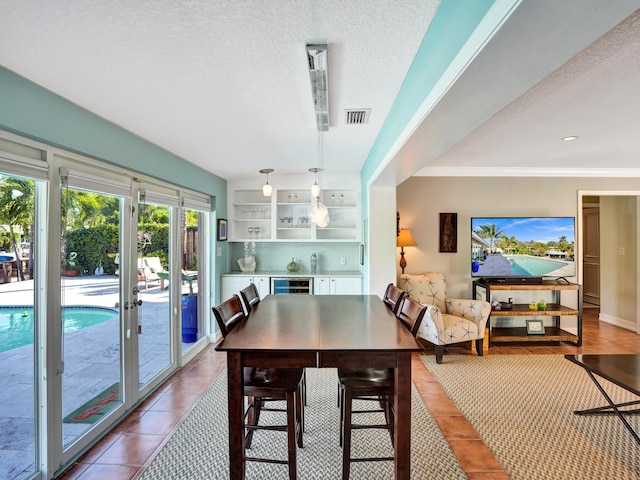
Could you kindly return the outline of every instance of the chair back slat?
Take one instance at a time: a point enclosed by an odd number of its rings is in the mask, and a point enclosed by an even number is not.
[[[420,303],[409,296],[405,296],[402,301],[397,313],[397,317],[413,335],[415,337],[421,325],[422,321],[428,306],[420,304]]]
[[[217,322],[223,336],[224,337],[234,328],[246,318],[240,299],[235,293],[233,296],[212,309]]]
[[[256,304],[260,302],[260,297],[256,287],[254,283],[251,283],[246,287],[239,291],[245,306],[247,315],[248,315]]]
[[[402,301],[407,294],[406,292],[390,283],[387,288],[384,295],[383,300],[389,309],[396,315]]]

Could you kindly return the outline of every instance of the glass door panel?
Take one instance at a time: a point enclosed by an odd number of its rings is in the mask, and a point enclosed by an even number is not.
[[[33,238],[35,219],[36,181],[7,175],[0,173],[0,365],[0,454],[0,478],[28,478],[36,471],[36,446],[37,430],[35,369],[36,361],[36,322],[34,313]]]
[[[64,368],[62,375],[62,423],[63,445],[65,449],[124,404],[124,386],[122,374],[123,346],[121,307],[121,285],[116,262],[122,258],[112,253],[123,244],[120,220],[123,202],[120,197],[65,187],[62,192],[63,229],[61,255],[62,356]]]
[[[200,276],[199,267],[203,258],[199,253],[201,215],[198,211],[189,209],[183,207],[181,217],[181,262],[182,284],[181,289],[182,319],[182,353],[188,352],[205,333],[204,328],[204,323],[200,318],[201,305],[198,298],[199,290],[199,280]]]
[[[170,229],[171,208],[167,206],[139,203],[138,210],[138,298],[141,302],[137,308],[138,322],[138,336],[139,388],[141,389],[171,366],[171,304],[170,289],[172,282],[170,276],[171,240]]]

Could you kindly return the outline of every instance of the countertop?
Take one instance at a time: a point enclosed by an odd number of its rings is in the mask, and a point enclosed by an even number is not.
[[[267,271],[263,270],[257,270],[253,272],[231,271],[221,274],[224,276],[257,276],[280,277],[363,277],[362,273],[359,271],[320,271],[314,274],[312,274],[308,271],[291,272],[279,270],[271,270]]]

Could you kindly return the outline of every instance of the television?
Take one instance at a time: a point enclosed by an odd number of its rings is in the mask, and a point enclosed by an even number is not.
[[[545,278],[563,279],[568,282],[567,277],[572,277],[576,275],[575,260],[575,217],[471,217],[471,277],[482,278],[494,282],[517,283],[532,281],[541,281]]]

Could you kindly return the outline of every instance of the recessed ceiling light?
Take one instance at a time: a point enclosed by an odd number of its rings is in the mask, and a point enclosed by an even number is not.
[[[565,136],[567,137],[563,137],[562,140],[566,141],[570,141],[578,139],[578,136]]]

